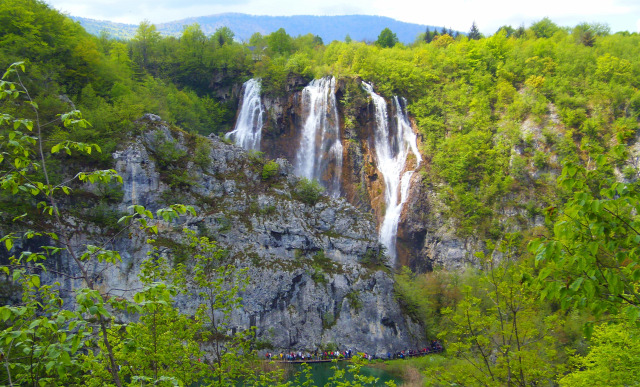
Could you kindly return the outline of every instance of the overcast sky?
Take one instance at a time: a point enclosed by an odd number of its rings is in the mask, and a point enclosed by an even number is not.
[[[548,17],[560,26],[573,26],[581,22],[596,22],[608,24],[613,32],[621,31],[640,32],[640,0],[460,0],[454,1],[438,0],[329,0],[121,0],[44,0],[55,8],[70,15],[132,24],[136,24],[145,19],[153,23],[159,23],[193,17],[229,12],[278,16],[301,15],[339,15],[360,14],[386,16],[405,22],[448,27],[467,32],[474,20],[483,33],[492,34],[499,27],[506,24],[517,27],[523,24],[528,27],[532,22]]]

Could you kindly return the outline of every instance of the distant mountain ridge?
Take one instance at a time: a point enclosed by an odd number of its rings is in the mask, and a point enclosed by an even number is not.
[[[432,31],[437,28],[439,32],[442,27],[431,26],[402,22],[388,17],[364,15],[320,16],[301,15],[291,16],[262,16],[234,13],[223,13],[214,15],[195,17],[164,23],[155,24],[159,32],[164,35],[175,36],[180,36],[184,26],[196,23],[200,24],[202,31],[208,35],[213,34],[215,30],[223,26],[229,27],[234,33],[237,40],[248,41],[253,33],[259,32],[265,36],[283,27],[290,36],[304,35],[309,33],[320,36],[326,44],[334,40],[344,40],[348,34],[354,41],[375,41],[380,33],[385,28],[389,28],[396,34],[400,42],[407,44],[412,43],[420,33],[424,33],[428,27]],[[71,16],[78,22],[90,33],[97,35],[103,30],[109,32],[113,37],[125,39],[134,37],[138,25],[118,23]]]

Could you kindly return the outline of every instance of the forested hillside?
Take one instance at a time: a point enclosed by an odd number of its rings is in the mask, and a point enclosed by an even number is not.
[[[343,41],[347,36],[356,41],[374,41],[381,30],[385,28],[390,28],[395,32],[402,43],[408,44],[413,43],[418,33],[423,33],[428,29],[441,31],[444,26],[429,26],[402,22],[386,17],[363,15],[329,16],[263,16],[232,13],[194,17],[186,19],[157,24],[157,29],[162,35],[179,37],[182,33],[184,26],[195,24],[200,24],[203,31],[208,35],[212,34],[221,27],[228,27],[234,32],[236,40],[243,42],[248,41],[253,33],[269,34],[283,27],[292,36],[310,34],[319,36],[326,44],[335,40]],[[77,17],[71,17],[78,22],[89,32],[98,36],[102,31],[106,31],[114,37],[122,39],[129,39],[134,36],[137,26],[128,24],[116,23]]]
[[[129,41],[102,34],[96,37],[39,0],[6,0],[0,3],[0,68],[8,70],[0,83],[0,205],[1,229],[0,384],[7,385],[251,385],[300,385],[302,376],[294,383],[256,359],[267,350],[284,351],[314,342],[319,349],[336,350],[342,333],[378,340],[368,348],[442,340],[446,353],[377,364],[417,385],[637,385],[640,372],[640,204],[638,131],[640,119],[640,34],[614,33],[599,23],[562,27],[545,18],[526,28],[503,27],[490,36],[420,33],[412,44],[401,44],[393,30],[381,30],[376,42],[324,41],[313,33],[292,36],[283,28],[268,34],[254,33],[246,44],[238,43],[229,27],[207,35],[197,23],[187,26],[179,36],[161,36],[156,26],[143,21]],[[412,186],[398,225],[398,264],[390,265],[373,235],[386,208],[371,143],[366,136],[374,116],[373,92],[406,108],[422,160],[411,154]],[[327,198],[318,183],[293,176],[292,160],[286,161],[289,133],[304,116],[296,104],[307,84],[333,76],[336,117],[345,154],[343,198]],[[248,154],[218,138],[234,128],[244,82],[258,79],[265,111],[264,138],[273,146]],[[276,318],[295,322],[298,336],[276,331]],[[376,385],[375,380],[346,381],[338,370],[334,382],[343,385]],[[115,281],[128,286],[112,294]]]

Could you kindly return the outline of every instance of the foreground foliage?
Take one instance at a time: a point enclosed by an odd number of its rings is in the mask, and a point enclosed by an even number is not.
[[[3,293],[22,293],[20,301],[0,308],[1,379],[6,385],[141,384],[183,385],[202,380],[220,386],[244,378],[257,385],[278,385],[280,375],[255,373],[251,365],[250,331],[234,336],[227,333],[224,317],[237,303],[237,290],[243,287],[238,270],[228,264],[213,242],[188,233],[183,236],[185,248],[196,262],[196,273],[168,267],[157,249],[150,254],[143,289],[133,290],[129,301],[102,293],[90,269],[119,263],[119,252],[111,250],[112,233],[99,245],[74,246],[72,216],[63,209],[71,194],[86,184],[99,185],[105,200],[118,201],[118,176],[110,169],[116,145],[140,133],[131,122],[149,111],[199,134],[222,133],[231,127],[236,107],[231,87],[253,76],[262,77],[265,96],[284,96],[290,84],[330,74],[341,80],[366,79],[384,96],[403,95],[420,132],[422,153],[427,157],[419,173],[437,194],[443,218],[451,219],[458,237],[489,241],[478,261],[483,270],[455,274],[438,271],[423,276],[404,271],[398,278],[398,295],[408,312],[427,327],[427,336],[446,339],[449,357],[429,367],[432,382],[476,385],[552,383],[579,385],[590,379],[605,384],[633,384],[627,375],[637,375],[637,323],[639,318],[638,217],[638,162],[623,150],[635,139],[640,113],[640,35],[624,33],[611,34],[606,26],[585,23],[562,29],[546,18],[525,29],[505,26],[492,36],[453,37],[446,33],[417,39],[413,46],[397,45],[392,31],[384,31],[377,45],[350,41],[325,44],[312,36],[291,37],[283,29],[266,36],[255,34],[250,43],[259,53],[236,41],[228,28],[207,37],[196,24],[185,28],[180,38],[161,37],[149,22],[142,23],[131,42],[91,36],[40,0],[8,0],[0,3],[0,66],[10,69],[1,82],[2,107],[0,148],[2,239],[9,260],[3,267]],[[167,225],[191,209],[177,205],[154,214],[136,205],[119,224],[108,212],[91,214],[107,223],[111,231],[154,237],[161,218]],[[345,112],[345,127],[356,128],[357,105],[367,102],[348,81],[340,104]],[[207,308],[186,315],[173,307],[176,298],[186,297],[186,283]],[[319,199],[319,188],[305,180],[295,190],[299,199],[313,206]],[[56,274],[46,263],[63,254],[77,271]],[[79,290],[73,295],[59,293],[57,284],[43,283],[48,274],[74,284]],[[95,171],[65,176],[60,166],[81,160]],[[158,158],[167,164],[188,156],[166,150]],[[203,361],[202,342],[214,348],[217,357]],[[267,163],[262,171],[264,180],[272,179],[278,168]],[[29,74],[10,64],[26,57]],[[228,293],[220,292],[220,279],[233,284]],[[532,231],[526,229],[545,216],[548,222]],[[136,317],[127,323],[115,317],[124,312]],[[504,222],[499,219],[507,209],[517,214]],[[506,237],[506,231],[523,231]]]
[[[73,180],[93,184],[123,181],[114,170],[79,172],[72,178],[57,182],[48,167],[61,149],[70,155],[75,151],[89,154],[99,146],[65,140],[52,146],[44,144],[37,103],[32,99],[22,80],[23,62],[11,65],[0,83],[0,96],[4,103],[30,106],[35,115],[35,121],[2,114],[2,133],[6,139],[0,159],[2,195],[17,200],[39,200],[37,206],[46,220],[45,231],[26,214],[15,217],[13,231],[3,235],[0,241],[11,255],[8,264],[1,267],[7,286],[18,285],[23,302],[0,307],[1,330],[0,337],[3,368],[0,375],[6,385],[115,385],[188,385],[208,382],[217,385],[232,385],[241,378],[253,373],[247,360],[251,355],[246,332],[230,334],[228,324],[230,312],[239,304],[238,292],[247,280],[234,266],[221,262],[222,255],[215,244],[187,230],[186,237],[194,259],[187,276],[184,265],[170,270],[166,258],[153,248],[142,269],[141,280],[145,287],[133,295],[133,300],[112,296],[98,282],[103,268],[120,263],[120,252],[107,249],[112,239],[101,246],[87,244],[79,246],[71,240],[75,230],[67,225],[66,208],[60,205],[73,190],[69,185]],[[170,223],[182,215],[196,215],[192,207],[181,205],[172,205],[153,214],[141,206],[135,205],[130,208],[132,213],[119,219],[126,231],[133,233],[135,224],[144,235],[156,235],[160,222]],[[70,261],[71,271],[56,271],[53,276],[67,280],[80,280],[74,288],[76,299],[66,306],[58,284],[46,285],[40,279],[49,271],[45,261],[59,256]],[[203,300],[203,308],[190,317],[174,307],[175,296],[188,289],[199,289],[197,296]],[[88,126],[77,110],[59,117],[63,127]],[[201,342],[213,344],[215,357],[206,361]],[[24,245],[34,238],[51,241],[38,244],[35,251]],[[119,321],[124,312],[135,320],[128,323]]]
[[[245,269],[236,268],[214,242],[187,228],[183,230],[183,247],[190,260],[186,263],[171,262],[156,246],[154,239],[148,239],[149,253],[140,270],[141,289],[119,289],[132,297],[115,297],[100,283],[103,269],[121,262],[119,251],[106,249],[113,239],[100,246],[72,243],[73,228],[66,225],[66,207],[59,204],[72,193],[71,182],[76,179],[89,184],[123,182],[114,170],[79,172],[72,178],[57,184],[47,168],[60,150],[71,156],[74,150],[86,153],[100,150],[99,146],[65,140],[50,147],[43,144],[43,127],[38,118],[38,105],[30,96],[22,81],[23,63],[18,62],[10,66],[0,82],[0,97],[4,103],[29,105],[35,114],[36,120],[17,118],[3,113],[0,129],[7,139],[0,156],[1,194],[15,200],[43,199],[37,206],[48,221],[45,232],[26,214],[14,218],[15,228],[0,238],[9,255],[8,264],[1,266],[3,286],[13,286],[22,299],[14,304],[0,306],[0,384],[11,386],[145,386],[235,385],[274,386],[313,385],[308,369],[287,383],[281,370],[265,372],[257,368],[252,347],[253,329],[239,332],[232,331],[230,323],[231,314],[240,304],[239,293],[249,281]],[[196,215],[192,207],[176,204],[153,213],[138,204],[130,207],[131,214],[120,219],[122,231],[149,238],[158,233],[159,226],[177,222],[179,216]],[[359,374],[364,361],[356,358],[348,371],[337,367],[330,383],[337,386],[358,386],[377,385],[377,379]],[[69,281],[79,280],[74,287],[75,298],[61,296],[61,283],[43,284],[51,276]],[[78,111],[60,115],[61,124],[67,127],[89,125]],[[194,311],[178,310],[175,305],[179,297],[195,298],[201,305]],[[49,259],[68,260],[72,270],[49,273]],[[47,238],[53,245],[38,244],[35,251],[25,247],[28,241],[36,237]]]

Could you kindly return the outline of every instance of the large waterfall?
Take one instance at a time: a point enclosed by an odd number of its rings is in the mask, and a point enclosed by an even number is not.
[[[243,88],[244,92],[240,104],[240,111],[233,131],[226,134],[225,137],[231,139],[238,145],[248,150],[260,150],[261,133],[264,121],[264,111],[260,97],[260,82],[255,79],[251,79],[244,83]]]
[[[393,264],[395,264],[396,256],[396,240],[398,225],[403,205],[407,199],[412,175],[422,160],[417,147],[416,136],[413,132],[405,111],[406,100],[394,97],[393,102],[396,113],[395,118],[395,133],[391,133],[390,126],[390,118],[387,112],[387,104],[384,98],[374,92],[372,85],[363,82],[363,87],[371,96],[375,109],[375,130],[374,141],[377,160],[377,168],[383,175],[385,186],[385,198],[386,210],[380,230],[379,235],[381,243],[386,247]],[[412,152],[416,159],[414,170],[406,170],[407,157]]]
[[[330,195],[335,197],[340,195],[341,187],[342,154],[343,148],[340,141],[338,112],[335,94],[335,77],[326,77],[314,80],[302,90],[302,116],[304,120],[304,124],[295,162],[296,173],[301,176],[320,181]]]

